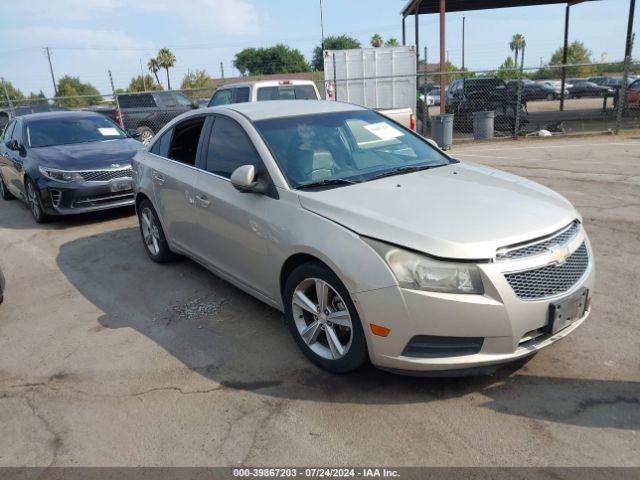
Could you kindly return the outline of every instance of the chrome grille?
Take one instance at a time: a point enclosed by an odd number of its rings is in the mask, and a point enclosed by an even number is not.
[[[505,274],[506,279],[518,297],[524,300],[535,300],[553,296],[563,293],[571,289],[583,276],[588,268],[589,258],[586,244],[582,243],[580,247],[569,256],[563,264],[552,264],[542,267],[519,272]]]
[[[118,178],[132,178],[132,168],[125,168],[127,169],[109,170],[85,171],[79,172],[85,181],[89,182],[94,181],[107,181]]]
[[[500,261],[517,259],[539,255],[548,253],[550,248],[568,243],[572,239],[577,235],[580,229],[580,223],[575,219],[571,224],[548,238],[518,246],[509,247],[499,250],[496,256],[496,260]]]

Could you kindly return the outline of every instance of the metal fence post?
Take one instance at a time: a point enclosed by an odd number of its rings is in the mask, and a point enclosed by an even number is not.
[[[335,51],[332,55],[333,67],[333,76],[334,96],[334,101],[338,101],[337,94],[337,90],[336,71],[336,64]]]
[[[521,56],[520,72],[519,77],[515,110],[514,134],[514,138],[518,137],[520,126],[520,118],[522,95],[523,81],[523,77],[524,53],[525,49],[523,45]]]
[[[15,112],[13,104],[9,95],[7,89],[6,83],[3,77],[1,77],[0,80],[2,82],[4,93],[6,97],[8,104],[10,110],[12,115],[15,115]]]
[[[626,109],[627,105],[627,101],[626,94],[629,71],[631,60],[631,54],[630,56],[625,57],[624,64],[622,82],[621,86],[618,92],[618,97],[616,117],[615,133],[618,134],[620,130],[622,121],[622,117]]]

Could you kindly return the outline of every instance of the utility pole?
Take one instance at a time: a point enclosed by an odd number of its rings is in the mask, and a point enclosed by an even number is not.
[[[220,62],[221,78],[223,79],[225,78],[224,71],[224,66],[222,61]]]
[[[108,73],[113,97],[116,104],[116,122],[120,124],[120,126],[124,128],[124,118],[122,112],[120,108],[118,95],[116,93],[111,70],[108,70]]]
[[[52,80],[55,95],[57,96],[58,94],[56,82],[52,66],[51,58],[51,54],[48,46],[44,48],[45,51],[47,56],[50,69],[50,72]]]
[[[462,23],[462,70],[466,69],[465,68],[465,23],[466,17],[463,16]]]
[[[322,0],[320,0],[320,16],[321,36],[321,48],[324,53],[324,37],[323,18],[323,5]]]
[[[424,55],[425,69],[425,73],[427,72],[428,58],[428,52],[427,47],[425,44],[424,51]]]
[[[143,85],[143,88],[146,93],[147,90],[146,81],[143,69],[142,63],[142,59],[141,58],[139,59],[140,65],[141,77]]]

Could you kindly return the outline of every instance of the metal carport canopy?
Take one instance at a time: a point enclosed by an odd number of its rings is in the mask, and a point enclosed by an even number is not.
[[[567,4],[571,5],[588,1],[597,1],[595,0],[581,0],[577,1],[557,0],[446,0],[446,12],[455,12],[475,10],[492,9],[513,7],[536,6],[555,4]],[[416,4],[418,7],[418,14],[424,14],[439,13],[440,9],[440,0],[410,0],[406,4],[401,13],[405,16],[416,14]]]

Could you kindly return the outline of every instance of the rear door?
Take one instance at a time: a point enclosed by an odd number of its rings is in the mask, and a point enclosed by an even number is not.
[[[198,231],[197,248],[198,255],[206,259],[209,264],[237,281],[270,298],[276,298],[271,273],[273,269],[267,247],[268,221],[279,201],[265,195],[239,192],[230,182],[231,173],[239,166],[250,164],[255,166],[258,174],[265,174],[265,167],[251,140],[241,125],[229,117],[217,114],[203,145],[203,155],[199,157],[201,162],[196,181],[195,201],[197,214]]]
[[[8,180],[7,180],[9,173],[8,171],[11,165],[11,158],[9,155],[10,151],[5,145],[11,138],[13,130],[15,126],[16,121],[12,120],[7,126],[4,131],[2,136],[0,148],[0,174],[4,180],[6,185],[8,186]]]
[[[8,165],[6,169],[3,173],[4,180],[10,192],[16,195],[24,195],[24,185],[22,180],[24,176],[24,163],[26,159],[26,153],[5,148],[6,154],[8,158]],[[16,140],[19,145],[25,146],[25,142],[23,132],[23,124],[20,119],[16,119],[14,128],[12,132],[10,140]]]
[[[154,159],[151,165],[151,172],[156,208],[163,224],[167,238],[181,249],[191,253],[193,246],[193,224],[195,220],[194,195],[195,170],[196,161],[200,151],[199,146],[206,119],[206,116],[196,116],[185,120],[177,124],[171,129],[164,133],[151,149]]]

